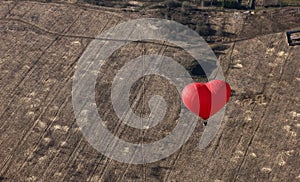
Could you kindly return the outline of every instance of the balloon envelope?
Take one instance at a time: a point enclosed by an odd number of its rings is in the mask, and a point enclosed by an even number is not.
[[[205,83],[196,82],[188,85],[183,89],[182,94],[182,99],[185,106],[191,111],[196,114],[200,117],[206,120],[207,119],[219,111],[228,101],[230,97],[231,91],[229,84],[222,80],[212,80],[212,81]]]

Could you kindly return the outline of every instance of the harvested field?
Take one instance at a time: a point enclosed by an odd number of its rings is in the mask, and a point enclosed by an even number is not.
[[[158,8],[139,9],[133,12],[125,8],[108,8],[83,4],[48,3],[28,1],[0,1],[0,8],[0,139],[0,181],[300,181],[300,144],[299,140],[300,130],[300,46],[289,47],[286,42],[285,30],[300,29],[300,15],[297,8],[291,7],[282,8],[280,12],[275,8],[258,10],[254,16],[245,17],[236,11],[191,10],[183,17],[178,7],[166,13]],[[202,18],[204,14],[208,14],[210,27],[206,27],[212,34],[203,35],[215,52],[222,66],[224,75],[234,92],[227,106],[225,116],[218,134],[206,149],[200,150],[196,148],[203,131],[203,127],[200,121],[190,139],[176,152],[168,158],[150,164],[138,165],[120,163],[104,156],[92,147],[85,139],[75,121],[72,103],[72,80],[78,60],[91,41],[100,33],[121,22],[142,17],[168,18],[173,19],[203,33],[197,25],[202,25],[206,20]],[[180,107],[180,95],[169,82],[158,76],[146,76],[134,85],[130,100],[136,113],[147,115],[150,111],[147,104],[151,96],[155,93],[163,96],[169,107],[163,123],[145,131],[140,131],[122,124],[114,112],[109,99],[111,83],[117,71],[129,60],[143,54],[158,54],[172,57],[187,69],[193,70],[193,59],[182,50],[165,43],[157,44],[136,42],[123,47],[111,56],[99,74],[96,89],[96,97],[100,115],[108,121],[107,128],[120,138],[135,143],[149,143],[164,137],[175,127]],[[199,75],[193,75],[197,80]]]

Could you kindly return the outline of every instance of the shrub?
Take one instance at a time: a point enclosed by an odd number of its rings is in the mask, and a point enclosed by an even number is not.
[[[166,1],[165,2],[166,6],[169,8],[173,8],[173,9],[181,6],[181,3],[175,0],[168,0]]]
[[[184,13],[184,14],[189,12],[190,8],[190,3],[188,1],[184,1],[181,5],[181,12]]]
[[[210,33],[210,27],[208,25],[202,24],[203,25],[198,25],[196,28],[196,32],[197,32],[202,36],[208,36]]]
[[[223,2],[223,7],[226,8],[235,9],[239,9],[240,8],[240,4],[236,1],[226,0]]]

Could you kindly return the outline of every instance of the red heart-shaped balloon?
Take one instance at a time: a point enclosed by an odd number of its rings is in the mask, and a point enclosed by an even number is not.
[[[187,108],[205,120],[219,111],[228,101],[230,97],[231,93],[231,89],[229,85],[229,84],[222,80],[213,80],[211,81],[206,83],[202,83],[198,82],[190,84],[186,86],[185,87],[182,92],[182,98],[183,102]]]

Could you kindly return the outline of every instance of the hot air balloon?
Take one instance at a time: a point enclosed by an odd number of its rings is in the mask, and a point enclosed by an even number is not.
[[[221,108],[225,106],[229,99],[231,94],[231,89],[229,85],[229,84],[222,80],[212,80],[212,81],[205,83],[198,82],[192,83],[188,85],[183,89],[182,94],[181,94],[184,105],[191,111],[196,114],[203,119],[206,120],[213,115],[218,112]]]

